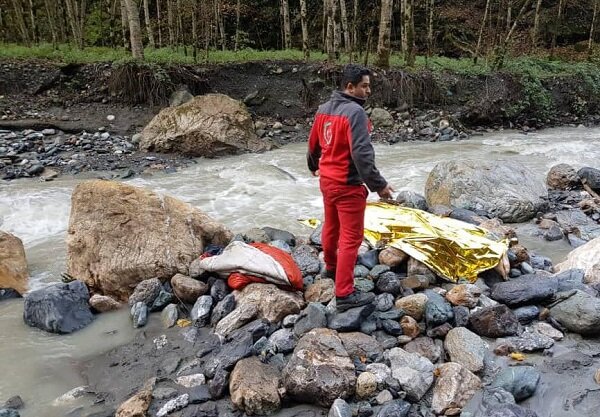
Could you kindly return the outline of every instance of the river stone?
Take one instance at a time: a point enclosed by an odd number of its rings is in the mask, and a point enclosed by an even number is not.
[[[432,363],[426,358],[416,353],[410,353],[401,348],[393,348],[388,351],[387,354],[392,372],[392,376],[399,381],[408,398],[412,401],[418,401],[422,398],[432,385],[434,377],[433,372],[434,368]]]
[[[443,356],[444,352],[443,348],[435,342],[432,338],[428,337],[418,337],[405,345],[404,344],[404,349],[408,352],[416,353],[428,359],[433,363],[437,363],[442,356]]]
[[[436,275],[427,265],[411,257],[408,259],[407,270],[407,277],[403,281],[403,286],[414,290],[427,288],[436,281]]]
[[[310,246],[306,245],[300,245],[293,250],[292,255],[293,258],[302,273],[303,277],[310,275],[315,275],[319,273],[320,269],[320,263],[315,249]]]
[[[291,233],[287,231],[270,227],[263,227],[262,229],[268,236],[271,241],[283,241],[292,247],[296,245],[296,237]]]
[[[20,413],[16,410],[11,408],[0,408],[0,417],[20,417]]]
[[[376,416],[377,417],[407,417],[409,412],[411,409],[411,404],[405,401],[401,400],[395,400],[395,401],[387,403],[381,407]]]
[[[172,293],[161,289],[158,295],[150,307],[150,312],[162,311],[166,306],[172,302],[174,297]]]
[[[513,223],[524,222],[534,217],[537,212],[544,211],[546,204],[542,197],[547,195],[546,187],[532,172],[521,163],[516,161],[470,160],[450,161],[438,163],[430,173],[425,186],[425,196],[429,206],[438,205],[443,205],[472,210],[482,210],[506,222]]]
[[[325,307],[320,303],[310,303],[300,314],[300,316],[294,326],[294,334],[299,337],[313,329],[327,327],[327,319]]]
[[[339,333],[338,335],[342,342],[348,354],[352,358],[365,358],[369,361],[375,361],[381,358],[383,354],[383,349],[380,343],[375,337],[359,332],[349,332],[347,333]]]
[[[467,369],[472,372],[480,372],[484,367],[484,358],[487,347],[484,341],[476,334],[463,327],[458,327],[449,331],[444,342],[444,346],[452,362],[458,363]]]
[[[342,332],[347,332],[360,330],[362,321],[372,313],[375,308],[374,304],[369,304],[361,307],[352,308],[344,312],[337,312],[334,314],[329,316],[327,326],[331,329]]]
[[[427,295],[421,293],[417,294],[410,295],[397,299],[395,303],[396,308],[401,309],[409,316],[413,318],[418,321],[422,319],[425,311],[425,307],[428,299]]]
[[[356,383],[356,394],[357,398],[362,399],[368,399],[374,395],[377,391],[377,379],[375,375],[367,371],[368,372],[362,372],[358,377]]]
[[[235,297],[233,294],[229,294],[224,297],[222,301],[218,302],[212,312],[211,317],[211,325],[214,326],[235,309],[236,305]]]
[[[170,281],[175,295],[178,299],[186,303],[192,304],[195,303],[198,298],[206,293],[209,289],[208,285],[205,283],[181,274],[176,274]]]
[[[0,231],[0,288],[16,290],[20,295],[24,295],[28,289],[28,270],[24,247],[22,241],[17,237],[4,231]]]
[[[328,413],[327,417],[352,417],[353,415],[352,410],[348,403],[342,399],[336,399],[332,405]]]
[[[453,311],[451,305],[442,296],[435,292],[428,289],[425,293],[428,298],[425,308],[425,317],[428,328],[432,328],[441,325],[452,320],[453,318]]]
[[[475,285],[471,284],[460,284],[455,286],[446,293],[445,298],[449,301],[456,306],[464,306],[470,308],[474,308],[478,304],[479,298],[482,292],[480,288]]]
[[[101,313],[105,312],[118,310],[122,305],[117,301],[110,297],[97,294],[95,294],[90,297],[89,302],[90,306],[96,311]]]
[[[218,322],[214,330],[215,333],[220,335],[226,337],[235,330],[250,322],[257,317],[259,309],[255,303],[239,304],[234,310]]]
[[[455,306],[454,308],[453,306],[454,320],[454,327],[466,327],[468,324],[469,320],[470,312],[468,308],[464,306]]]
[[[335,284],[333,280],[328,278],[321,278],[323,279],[317,280],[306,288],[304,295],[306,302],[311,302],[328,303],[334,296]]]
[[[579,247],[569,253],[565,261],[556,265],[554,270],[557,272],[564,272],[573,269],[579,269],[584,271],[585,275],[584,279],[585,283],[600,283],[600,236]]]
[[[210,290],[210,295],[214,298],[215,302],[221,301],[229,294],[229,290],[225,281],[221,279],[216,279],[212,284]]]
[[[532,352],[547,349],[554,345],[554,339],[529,329],[526,329],[523,333],[518,336],[506,338],[503,342],[511,346],[513,351],[522,352]]]
[[[357,262],[371,271],[378,263],[379,250],[374,249],[363,253],[358,256]]]
[[[557,281],[552,279],[541,277],[534,275],[524,275],[516,279],[498,283],[493,286],[491,296],[494,300],[512,307],[524,305],[540,303],[549,300],[556,294],[558,286]]]
[[[147,411],[152,401],[152,394],[155,382],[155,379],[149,379],[137,393],[128,399],[119,406],[115,414],[115,417],[142,417],[147,415]]]
[[[375,397],[375,402],[380,405],[382,405],[391,401],[393,401],[393,396],[389,390],[386,389],[382,391]]]
[[[26,405],[22,399],[19,395],[16,395],[11,397],[4,403],[3,407],[17,410],[22,408]]]
[[[381,274],[377,280],[375,286],[379,293],[386,293],[390,294],[394,296],[398,296],[402,294],[403,290],[400,277],[395,273],[390,271]]]
[[[89,293],[87,287],[80,281],[76,280],[69,283],[57,283],[28,293],[25,298],[23,317],[26,324],[53,333],[71,333],[88,325],[94,318],[89,305]]]
[[[185,393],[175,398],[170,400],[166,403],[159,409],[157,413],[157,417],[164,417],[169,414],[175,411],[185,408],[189,403],[189,394]]]
[[[384,273],[390,271],[390,267],[386,265],[380,264],[379,264],[370,270],[369,275],[370,277],[375,280]]]
[[[188,91],[187,87],[183,87],[176,90],[172,93],[169,99],[169,106],[175,107],[188,102],[192,100],[195,97]]]
[[[213,157],[249,151],[254,152],[269,150],[272,146],[271,142],[260,138],[256,135],[252,118],[243,103],[222,94],[207,94],[195,97],[191,100],[176,107],[167,107],[160,111],[142,131],[139,145],[142,150],[167,153],[180,153],[191,156],[202,157]]]
[[[209,323],[210,318],[211,310],[213,303],[213,298],[209,295],[204,295],[199,297],[194,305],[190,314],[191,320],[198,322],[201,327]]]
[[[282,321],[285,316],[299,313],[305,306],[302,293],[286,291],[282,290],[273,284],[253,283],[248,285],[242,290],[237,298],[238,305],[249,304],[255,304],[258,309],[258,316],[267,320],[272,323],[278,323]]]
[[[405,207],[413,208],[425,211],[429,210],[427,204],[425,197],[415,192],[411,191],[403,190],[398,193],[396,200],[401,205]]]
[[[538,414],[531,410],[520,406],[515,404],[505,404],[503,405],[499,405],[495,407],[489,409],[486,414],[486,417],[538,417]]]
[[[292,329],[287,328],[283,328],[274,332],[269,338],[268,342],[268,346],[272,348],[274,352],[278,353],[282,353],[286,354],[292,352],[296,345],[296,340]]]
[[[82,182],[76,186],[71,199],[71,212],[67,237],[67,273],[82,280],[95,293],[111,296],[119,301],[126,301],[137,283],[152,276],[166,281],[178,273],[187,274],[190,263],[200,255],[207,244],[227,245],[233,236],[230,231],[199,210],[186,203],[168,196],[161,196],[151,191],[114,181],[93,180]]]
[[[400,249],[391,246],[382,250],[379,254],[379,263],[385,266],[392,267],[398,266],[404,262],[408,259],[408,255]]]
[[[564,334],[560,331],[556,329],[551,325],[547,323],[543,322],[538,322],[532,325],[532,330],[540,334],[548,337],[556,341],[560,341],[564,338]]]
[[[554,190],[569,190],[581,187],[581,182],[576,170],[571,166],[567,164],[559,164],[552,167],[548,173],[546,179],[546,183],[549,189]]]
[[[330,407],[337,398],[345,399],[353,395],[355,390],[356,379],[354,366],[336,332],[329,329],[314,329],[301,338],[283,372],[283,381],[288,395],[299,402],[317,404],[324,407]]]
[[[394,296],[391,294],[387,293],[383,293],[378,295],[377,295],[375,299],[376,310],[380,312],[384,312],[390,310],[394,307]]]
[[[433,390],[432,409],[436,414],[447,414],[447,411],[453,409],[462,409],[481,386],[482,385],[480,379],[466,368],[457,363],[450,362],[444,364],[437,368],[437,372],[438,376]]]
[[[178,319],[178,312],[176,304],[170,304],[165,307],[161,313],[161,320],[165,328],[169,328],[174,326]]]
[[[600,170],[594,168],[588,167],[582,167],[577,173],[578,177],[583,181],[585,181],[590,188],[598,193],[600,190]]]
[[[592,336],[600,334],[600,299],[594,297],[576,289],[571,296],[550,308],[551,315],[555,319],[568,330],[584,335]],[[558,296],[565,294],[559,292]]]
[[[269,243],[271,239],[267,233],[263,229],[257,228],[252,228],[243,233],[244,241],[247,243]]]
[[[393,117],[390,112],[382,108],[374,108],[371,112],[370,116],[370,120],[372,121],[374,127],[378,128],[383,127],[390,127],[394,126],[394,121]]]
[[[140,301],[135,303],[131,308],[130,312],[132,319],[133,323],[133,327],[136,328],[142,327],[146,325],[148,320],[148,308],[145,303]]]
[[[310,242],[315,245],[320,247],[322,243],[321,241],[322,235],[322,229],[323,225],[321,222],[314,230],[311,234],[309,238]]]
[[[514,366],[506,369],[496,376],[495,380],[492,382],[491,387],[500,387],[513,394],[516,401],[521,401],[533,395],[536,389],[540,379],[540,373],[532,366]]]
[[[507,306],[501,304],[489,307],[484,307],[471,314],[469,322],[471,327],[478,335],[494,338],[514,335],[518,333],[519,329],[519,323],[515,315]]]
[[[130,307],[139,302],[144,302],[147,306],[151,306],[154,301],[159,294],[162,288],[161,282],[156,278],[144,280],[137,284],[133,293],[129,298],[128,302]]]
[[[372,292],[375,286],[372,280],[366,278],[359,277],[354,279],[354,286],[356,290],[360,291],[365,293]],[[368,273],[368,271],[365,272]]]
[[[403,335],[404,335],[412,339],[416,337],[421,333],[421,329],[418,324],[416,320],[410,316],[403,316],[400,322],[403,331]]]
[[[206,377],[201,372],[196,374],[186,375],[178,377],[175,381],[175,383],[188,388],[192,388],[206,383]]]
[[[236,407],[248,415],[264,415],[276,412],[281,406],[281,401],[278,390],[281,384],[279,371],[272,365],[264,364],[256,357],[251,357],[239,361],[232,372],[230,377],[229,388],[231,396],[231,400]]]
[[[520,307],[514,310],[513,311],[519,322],[524,325],[528,324],[537,319],[538,319],[540,312],[539,308],[536,306],[523,306],[525,307]]]

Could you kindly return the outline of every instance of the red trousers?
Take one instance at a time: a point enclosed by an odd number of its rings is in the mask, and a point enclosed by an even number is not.
[[[321,178],[320,184],[324,205],[324,222],[322,230],[322,243],[326,268],[330,271],[336,271],[335,280],[335,297],[344,297],[351,294],[354,290],[354,269],[356,262],[358,250],[363,240],[364,232],[364,216],[368,191],[365,186],[339,184]]]

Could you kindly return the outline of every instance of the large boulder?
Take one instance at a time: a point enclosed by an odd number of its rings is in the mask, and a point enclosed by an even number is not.
[[[560,190],[569,190],[577,187],[581,188],[581,183],[576,170],[571,166],[567,164],[559,164],[554,166],[553,166],[547,174],[546,183],[549,189]]]
[[[230,378],[229,387],[233,404],[248,415],[267,415],[279,410],[281,403],[279,392],[280,384],[280,374],[275,365],[263,364],[258,357],[253,357],[243,359],[236,364]]]
[[[305,303],[301,292],[295,292],[285,291],[272,284],[254,283],[246,286],[240,293],[236,295],[236,301],[238,305],[255,304],[258,308],[258,316],[267,320],[272,323],[278,323],[285,317],[292,314],[298,314],[304,308]]]
[[[516,161],[500,161],[465,160],[461,161],[450,161],[438,163],[430,173],[425,186],[425,195],[429,206],[440,205],[452,206],[475,211],[482,210],[506,222],[523,222],[532,218],[537,212],[542,210],[546,204],[542,198],[547,192],[544,183],[537,179],[531,171]]]
[[[124,303],[140,281],[150,278],[169,279],[178,273],[187,275],[190,263],[203,252],[204,246],[210,243],[225,245],[232,239],[232,234],[227,228],[199,210],[186,203],[168,196],[161,196],[148,190],[112,181],[93,180],[81,183],[74,189],[67,240],[67,267],[69,274],[85,282],[92,292],[110,296]]]
[[[600,299],[576,289],[569,297],[553,306],[550,310],[552,317],[570,331],[584,335],[595,336],[600,335]],[[566,293],[558,293],[559,296]]]
[[[209,94],[198,96],[179,106],[165,108],[141,131],[140,148],[149,151],[170,153],[171,152],[195,156],[213,157],[244,152],[258,152],[272,149],[272,143],[266,140],[260,139],[255,133],[252,119],[244,104],[225,95],[219,94]]]
[[[569,253],[565,261],[556,265],[555,267],[555,271],[561,272],[573,269],[582,269],[585,273],[584,283],[600,283],[600,238],[596,238],[577,248]]]
[[[301,403],[313,403],[325,407],[330,407],[337,398],[345,399],[353,395],[355,390],[356,378],[354,365],[336,332],[329,329],[322,328],[312,330],[301,338],[296,347],[291,358],[283,371],[283,379],[287,394]]]
[[[69,283],[59,283],[28,293],[25,298],[23,315],[25,323],[32,327],[36,327],[49,332],[63,334],[71,333],[84,327],[94,319],[88,303],[89,297],[89,291],[82,282],[76,280]]]
[[[0,288],[13,289],[23,296],[28,288],[28,276],[27,265],[24,248],[22,242],[18,237],[6,232],[0,231]]]

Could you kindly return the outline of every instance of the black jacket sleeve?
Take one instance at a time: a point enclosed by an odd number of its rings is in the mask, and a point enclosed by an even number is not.
[[[386,187],[387,182],[379,172],[375,165],[375,156],[368,128],[368,119],[365,111],[361,108],[360,110],[353,113],[350,118],[350,125],[351,149],[352,159],[359,175],[371,191],[376,192],[380,191]]]

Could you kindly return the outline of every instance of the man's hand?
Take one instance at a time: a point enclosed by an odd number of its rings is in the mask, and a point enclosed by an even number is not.
[[[379,191],[378,192],[379,197],[382,199],[392,199],[392,194],[395,190],[388,184],[385,188]]]
[[[319,170],[315,170],[317,171],[311,171],[312,176],[317,177],[319,177]]]

